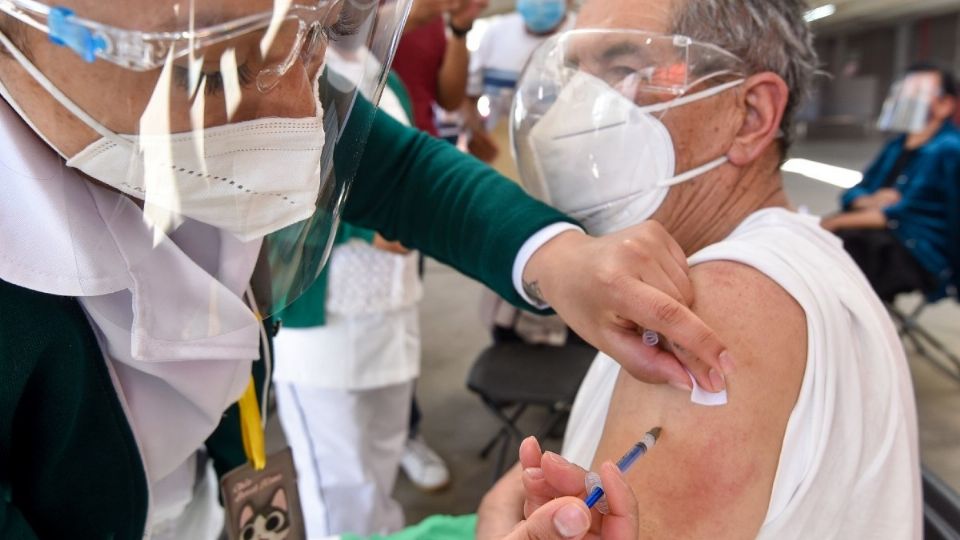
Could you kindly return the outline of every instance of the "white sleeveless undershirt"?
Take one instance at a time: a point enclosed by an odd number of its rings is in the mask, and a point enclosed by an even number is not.
[[[807,318],[808,356],[800,393],[789,419],[767,513],[758,537],[782,540],[843,538],[921,539],[922,517],[916,413],[911,378],[900,340],[887,312],[837,238],[821,229],[818,219],[781,209],[765,209],[752,214],[725,240],[704,249],[690,258],[690,265],[719,260],[735,261],[757,269],[785,289],[802,306]],[[588,469],[597,448],[620,367],[608,356],[600,354],[586,377],[575,401],[562,455]]]

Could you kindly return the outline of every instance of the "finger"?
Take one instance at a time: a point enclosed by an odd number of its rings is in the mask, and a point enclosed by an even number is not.
[[[546,452],[543,456],[541,465],[546,481],[554,492],[554,497],[567,496],[583,497],[586,493],[585,482],[586,470],[568,461],[561,456],[551,452]]]
[[[588,531],[591,521],[590,515],[583,501],[572,497],[565,497],[551,501],[537,510],[529,519],[520,523],[504,540],[567,540],[583,538]]]
[[[689,277],[690,270],[685,255],[679,247],[673,242],[670,247],[676,249],[678,253],[673,252],[673,249],[668,252],[660,252],[662,267],[681,294],[681,301],[688,306],[692,305],[695,297],[693,285]]]
[[[692,284],[689,279],[690,270],[687,257],[683,250],[671,235],[658,223],[650,221],[649,228],[654,231],[660,241],[661,246],[665,246],[667,250],[661,249],[651,250],[653,254],[659,255],[661,264],[674,281],[682,293],[684,305],[692,305],[694,297]]]
[[[554,476],[563,476],[559,479],[554,479],[562,489],[557,489],[547,478],[547,474],[542,468],[544,463],[542,456],[538,454],[535,467],[524,468],[523,473],[521,477],[525,495],[524,506],[524,516],[528,517],[539,508],[550,501],[559,497],[571,495],[578,495],[584,490],[582,476],[578,479],[576,470],[568,471],[564,468],[571,465],[561,458],[557,461],[553,461],[550,474]],[[546,453],[546,459],[554,460],[560,456],[552,453]],[[566,480],[567,475],[571,476],[571,480]],[[531,450],[529,442],[527,452]],[[558,464],[562,468],[557,468]]]
[[[698,357],[678,344],[666,342],[667,352],[673,355],[681,365],[683,365],[693,373],[701,373],[706,372],[708,377],[712,382],[713,388],[725,388],[726,375],[732,373],[734,369],[728,352],[721,353],[719,360],[721,368],[719,372],[703,363]],[[708,391],[712,391],[710,386],[705,386],[700,382],[702,379],[697,377],[699,385]]]
[[[621,539],[636,539],[639,534],[639,514],[638,503],[632,490],[617,467],[612,462],[608,461],[601,465],[600,472],[601,481],[603,485],[609,511],[603,518],[601,528],[601,538],[614,540]]]
[[[536,437],[530,436],[523,440],[519,449],[519,457],[521,465],[524,469],[534,467],[539,468],[540,466],[542,451]]]
[[[618,330],[616,334],[608,340],[607,348],[611,354],[632,377],[653,384],[669,384],[673,387],[690,392],[693,388],[689,376],[683,366],[673,354],[658,347],[652,347],[643,342],[643,338],[635,332],[624,332]]]
[[[541,467],[542,452],[538,442],[535,437],[529,437],[521,443],[519,454],[522,471],[521,478],[524,491],[524,498],[523,513],[524,517],[530,517],[538,508],[559,496],[550,486],[547,482]]]
[[[531,468],[523,470],[521,478],[524,491],[523,516],[527,519],[542,506],[561,496],[547,481],[544,473],[541,468]]]
[[[692,290],[687,276],[679,272],[675,264],[673,269],[668,269],[663,266],[657,260],[657,264],[649,265],[637,270],[640,280],[646,284],[665,293],[672,298],[685,305],[689,305],[687,298],[681,290],[685,280],[687,289]],[[690,299],[692,303],[692,293],[689,293]]]
[[[677,358],[694,376],[699,384],[705,389],[716,392],[724,389],[723,381],[717,387],[708,374],[714,369],[717,376],[721,376],[720,355],[725,352],[725,348],[715,333],[689,309],[664,293],[638,281],[625,281],[619,284],[621,294],[617,298],[616,308],[620,316],[633,321],[643,328],[648,328],[658,332],[672,343],[691,353],[692,357]],[[727,352],[729,362],[733,363]]]

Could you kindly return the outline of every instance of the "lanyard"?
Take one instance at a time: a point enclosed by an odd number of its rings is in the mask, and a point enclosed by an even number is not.
[[[249,383],[244,393],[238,402],[239,407],[242,438],[245,454],[252,467],[256,470],[262,470],[266,464],[264,432],[253,378],[251,374]]]
[[[258,401],[254,379],[251,373],[248,385],[238,402],[240,418],[242,440],[245,454],[250,465],[257,471],[263,470],[266,464],[264,425],[262,419],[261,410]],[[261,344],[269,359],[269,349],[262,323],[262,318],[256,308],[256,303],[251,289],[247,288],[246,295],[249,304],[256,313],[260,329]],[[266,357],[267,371],[265,385],[269,385],[271,376],[269,366],[270,362]],[[266,392],[264,398],[265,402],[267,398]],[[265,408],[262,414],[266,414]]]

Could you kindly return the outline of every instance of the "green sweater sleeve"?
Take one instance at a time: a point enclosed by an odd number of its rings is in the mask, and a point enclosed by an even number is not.
[[[513,304],[528,309],[533,309],[522,300],[512,284],[512,268],[516,255],[525,241],[542,228],[557,222],[574,222],[570,218],[530,197],[518,186],[481,162],[457,150],[454,146],[396,122],[386,114],[378,114],[369,102],[358,98],[335,153],[335,167],[338,174],[355,179],[344,210],[344,219],[354,224],[378,231],[387,238],[423,252],[484,283]]]
[[[355,226],[345,222],[342,222],[336,236],[334,243],[336,245],[342,244],[354,239],[359,239],[369,244],[373,242],[375,231]]]

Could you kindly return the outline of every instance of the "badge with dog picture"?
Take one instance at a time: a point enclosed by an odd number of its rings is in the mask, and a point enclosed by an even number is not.
[[[296,483],[296,475],[291,452],[289,448],[267,457],[265,469],[257,471],[248,463],[226,474],[220,483],[226,512],[226,528],[230,540],[301,540],[305,538],[305,532]]]

